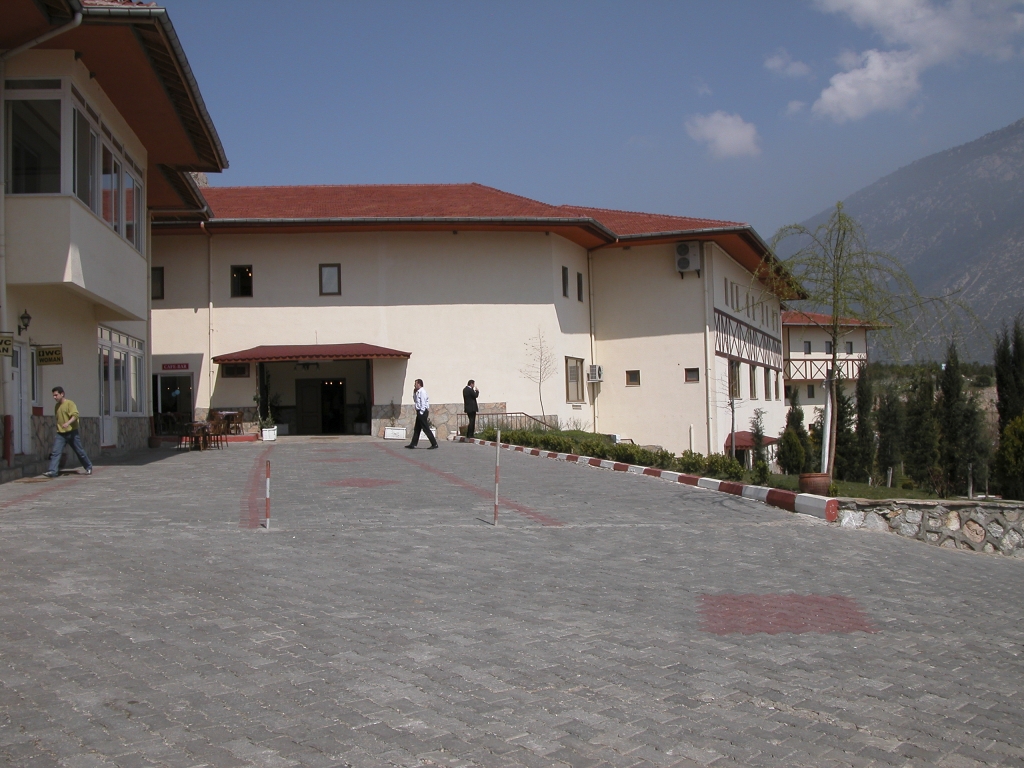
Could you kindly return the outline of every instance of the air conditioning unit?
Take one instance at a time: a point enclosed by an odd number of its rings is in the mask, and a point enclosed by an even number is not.
[[[701,246],[700,241],[688,241],[677,243],[675,250],[676,268],[681,275],[686,272],[693,271],[697,272],[699,278],[699,273],[701,266]]]
[[[599,365],[589,365],[586,379],[587,383],[598,383],[603,382],[603,366]]]

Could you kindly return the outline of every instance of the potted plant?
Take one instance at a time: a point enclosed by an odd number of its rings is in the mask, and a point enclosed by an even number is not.
[[[390,425],[384,427],[384,439],[405,440],[407,431],[405,427],[396,426],[398,416],[400,412],[400,406],[396,406],[392,398],[390,405],[388,420]]]
[[[260,420],[261,439],[265,441],[276,441],[278,430],[276,423],[272,414],[269,412],[266,418]]]

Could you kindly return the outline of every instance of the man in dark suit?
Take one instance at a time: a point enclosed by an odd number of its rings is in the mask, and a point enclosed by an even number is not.
[[[477,399],[479,394],[478,390],[475,386],[474,380],[469,380],[467,386],[463,389],[464,405],[464,410],[468,417],[468,425],[466,437],[472,439],[475,431],[475,420],[478,409]]]

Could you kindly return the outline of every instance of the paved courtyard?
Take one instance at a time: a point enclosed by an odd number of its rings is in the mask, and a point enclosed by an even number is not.
[[[1024,765],[1024,561],[939,549],[890,535],[838,529],[747,500],[654,479],[503,452],[500,525],[492,527],[494,450],[462,444],[415,452],[373,439],[294,439],[200,453],[150,452],[132,464],[98,467],[94,476],[0,486],[0,766],[643,766]],[[263,531],[263,466],[272,461],[273,520]]]

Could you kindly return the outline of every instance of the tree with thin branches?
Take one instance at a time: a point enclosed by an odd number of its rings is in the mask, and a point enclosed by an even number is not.
[[[525,342],[527,363],[519,370],[525,378],[537,385],[542,418],[546,421],[546,415],[543,403],[543,394],[542,389],[543,383],[552,377],[556,372],[556,363],[554,355],[541,329],[539,327],[536,336],[532,337]],[[580,371],[578,375],[582,376],[584,372]]]
[[[891,255],[870,248],[862,228],[845,210],[840,201],[826,222],[813,229],[797,224],[782,227],[772,240],[773,251],[787,238],[796,237],[800,248],[781,263],[803,286],[804,296],[792,303],[809,313],[826,313],[824,319],[808,314],[809,322],[825,331],[831,342],[830,376],[826,384],[832,413],[836,414],[838,404],[839,354],[844,337],[856,328],[845,321],[852,319],[878,332],[875,341],[898,357],[916,354],[922,342],[933,342],[937,333],[949,334],[948,322],[956,322],[964,307],[952,299],[954,295],[928,298],[920,295],[904,267]],[[832,418],[829,427],[829,448],[825,473],[834,474],[837,431],[837,419]]]

